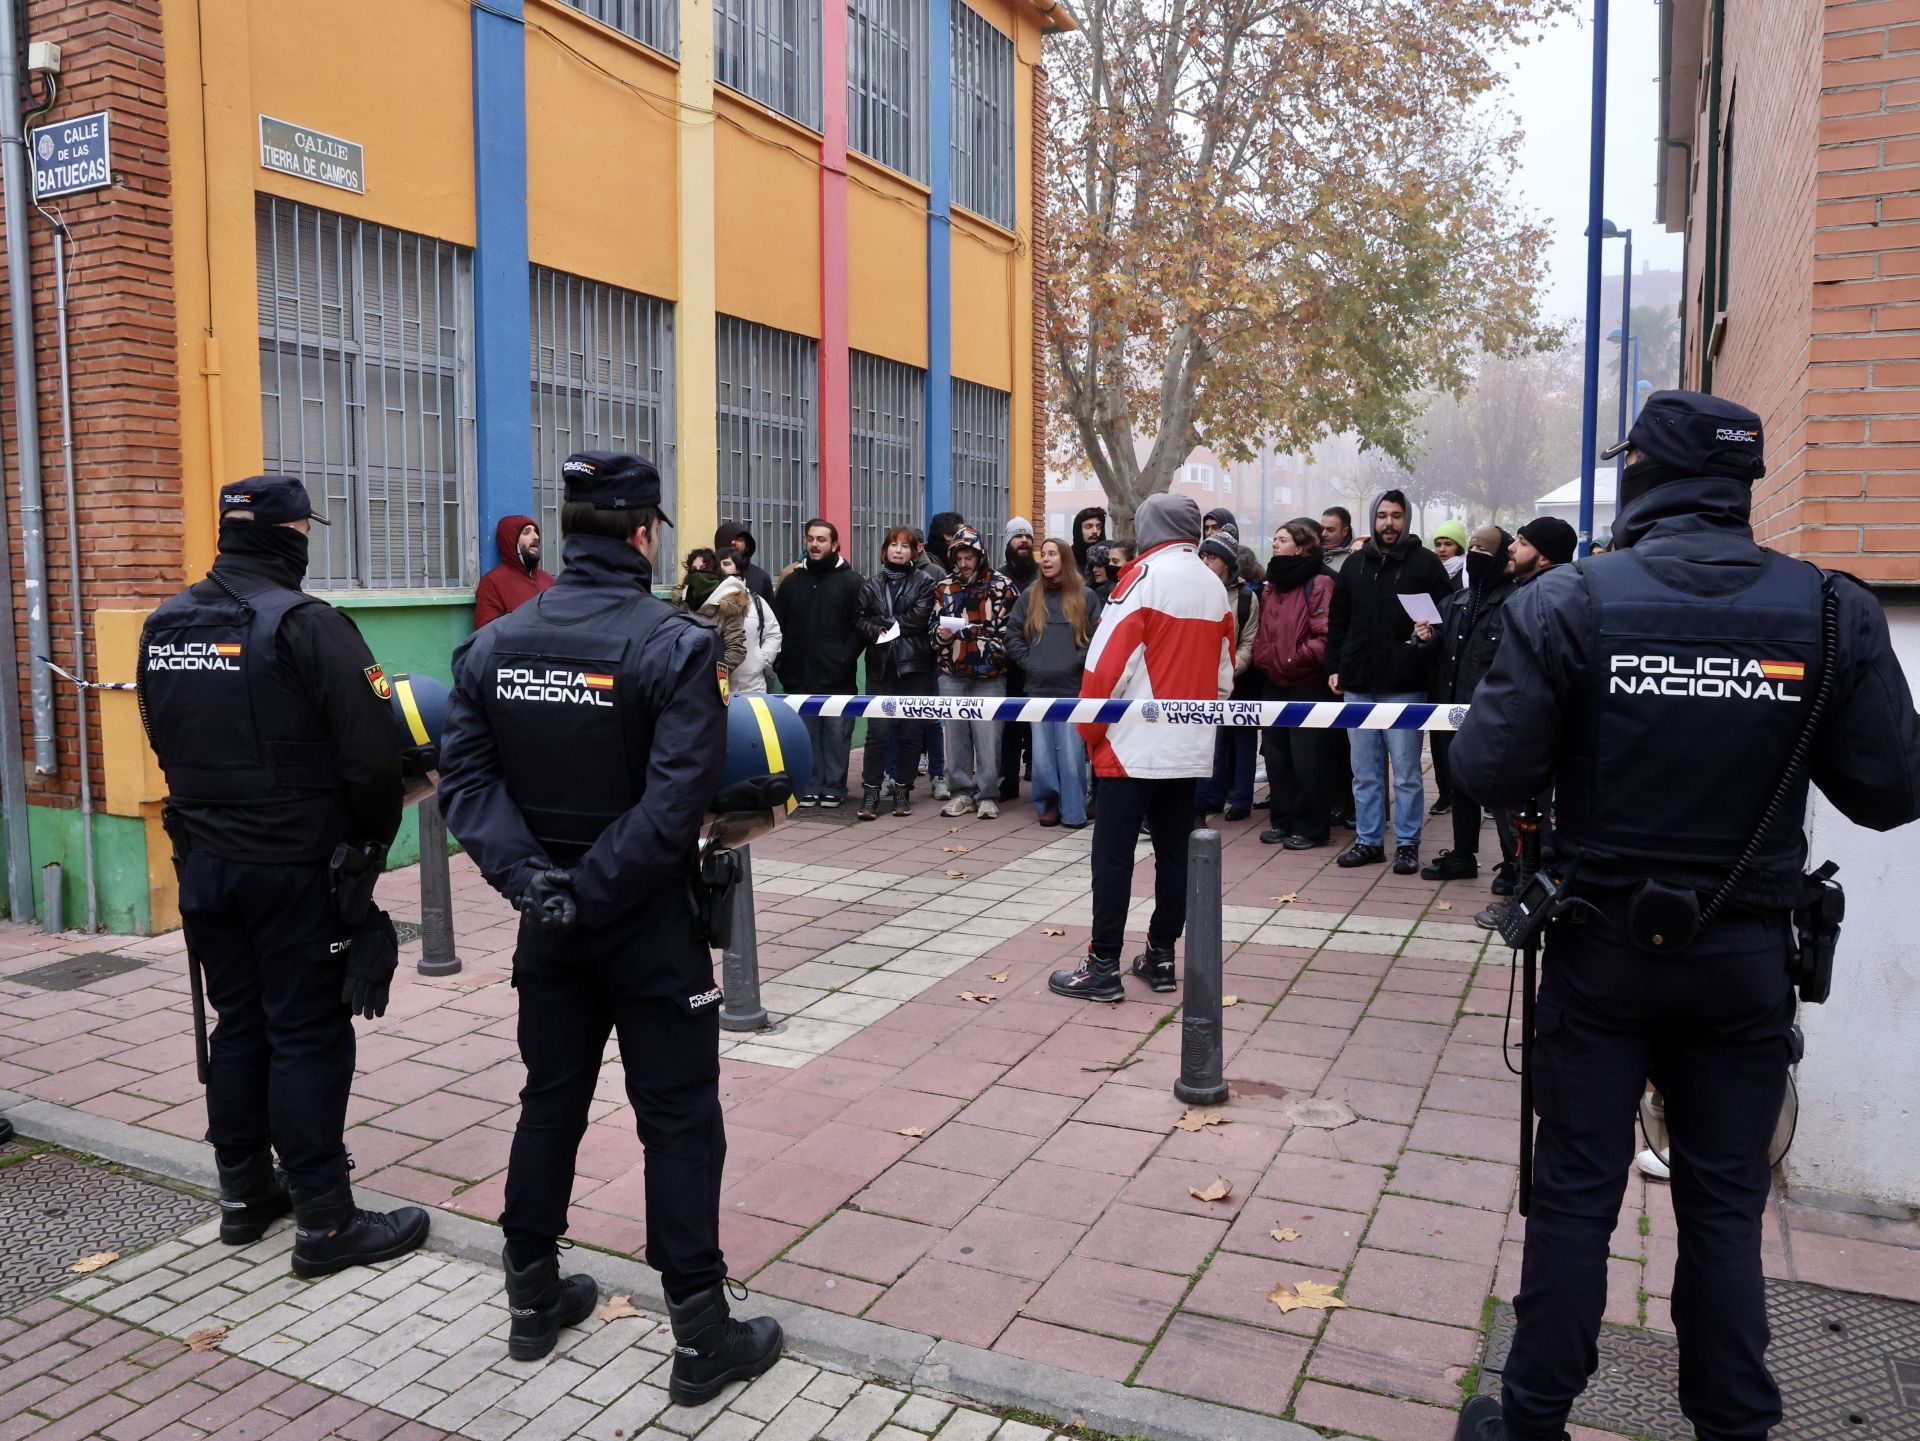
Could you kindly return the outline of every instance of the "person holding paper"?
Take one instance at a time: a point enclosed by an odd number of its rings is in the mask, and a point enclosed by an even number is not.
[[[988,564],[979,532],[964,524],[956,528],[948,544],[954,572],[938,586],[933,637],[937,645],[938,691],[941,696],[1000,698],[1006,696],[1006,626],[1017,597],[1013,584]],[[989,820],[998,817],[999,761],[999,721],[962,719],[943,721],[952,796],[941,812],[951,818],[973,813]]]
[[[1341,569],[1336,579],[1329,619],[1327,653],[1330,686],[1336,695],[1353,702],[1416,703],[1426,700],[1431,657],[1414,643],[1414,605],[1424,604],[1423,614],[1437,621],[1437,604],[1453,591],[1453,582],[1439,559],[1413,539],[1408,530],[1409,505],[1403,492],[1390,488],[1372,506],[1372,535]],[[1418,872],[1425,797],[1421,769],[1421,731],[1349,730],[1355,811],[1356,842],[1336,859],[1340,866],[1350,868],[1384,862],[1389,774],[1391,768],[1394,872],[1408,876]]]
[[[912,528],[898,524],[885,533],[879,570],[861,588],[854,629],[866,643],[866,678],[869,695],[932,696],[935,686],[933,646],[929,631],[935,603],[936,581],[915,562],[915,540]],[[862,798],[857,814],[860,820],[877,819],[889,745],[897,746],[893,815],[911,815],[911,793],[930,722],[919,718],[891,718],[870,714],[862,759]]]

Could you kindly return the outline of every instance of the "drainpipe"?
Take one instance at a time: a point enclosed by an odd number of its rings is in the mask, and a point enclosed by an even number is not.
[[[14,43],[18,25],[17,0],[0,0],[0,181],[4,186],[7,273],[20,495],[22,561],[29,634],[28,640],[35,771],[52,775],[57,769],[51,674],[33,658],[51,655],[44,546],[44,517],[38,425],[33,312],[27,212],[30,169],[24,136],[20,57]]]
[[[1711,353],[1717,304],[1719,231],[1723,221],[1719,206],[1720,148],[1725,0],[1713,0],[1711,51],[1709,62],[1705,243],[1703,249],[1703,296],[1700,377],[1700,391],[1712,394],[1713,360]]]
[[[1689,287],[1690,257],[1686,234],[1691,221],[1693,142],[1673,139],[1669,128],[1670,108],[1669,92],[1674,82],[1672,71],[1673,32],[1675,21],[1673,0],[1660,0],[1660,72],[1656,91],[1660,95],[1658,144],[1659,154],[1656,179],[1657,207],[1662,223],[1666,224],[1668,151],[1676,148],[1683,152],[1681,302],[1678,308],[1679,330],[1675,384],[1683,387],[1688,315],[1691,299]]]

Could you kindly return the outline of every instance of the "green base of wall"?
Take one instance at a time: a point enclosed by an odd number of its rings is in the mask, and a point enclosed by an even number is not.
[[[452,651],[472,633],[473,604],[470,597],[440,594],[425,596],[383,593],[327,593],[324,598],[352,618],[387,675],[426,673],[450,685]]]
[[[147,879],[145,828],[141,819],[96,813],[92,819],[98,920],[105,930],[117,934],[149,934],[152,924]],[[41,901],[44,865],[59,863],[64,874],[63,925],[83,928],[87,919],[84,849],[79,810],[29,804],[28,810],[30,851],[34,878],[36,908]],[[5,911],[4,896],[0,896],[0,911]]]

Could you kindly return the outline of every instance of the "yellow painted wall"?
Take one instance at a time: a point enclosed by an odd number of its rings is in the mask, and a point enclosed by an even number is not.
[[[857,155],[849,155],[848,232],[849,335],[851,348],[923,368],[927,365],[926,266],[927,225],[925,189]]]
[[[963,212],[954,211],[952,225],[952,372],[955,377],[1009,392],[1013,387],[1012,343],[1009,318],[1014,300],[1014,240],[1008,234]]]
[[[820,337],[819,138],[730,93],[716,90],[714,131],[716,300],[718,312],[816,338]]]
[[[526,37],[529,245],[532,262],[668,300],[680,295],[674,204],[677,183],[676,68],[670,61],[591,21],[558,0],[529,0]],[[554,36],[588,59],[568,53]]]

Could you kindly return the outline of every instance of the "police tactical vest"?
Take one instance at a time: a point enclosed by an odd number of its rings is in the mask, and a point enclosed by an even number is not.
[[[1783,772],[1820,678],[1822,575],[1810,564],[1767,552],[1754,584],[1728,595],[1699,596],[1666,585],[1629,551],[1583,562],[1588,598],[1586,693],[1571,715],[1567,762],[1557,775],[1555,811],[1562,842],[1611,873],[1629,872],[1710,887],[1743,853]],[[1804,862],[1805,779],[1765,839],[1743,893],[1757,897],[1798,876]]]
[[[613,593],[587,613],[562,618],[552,596],[570,602],[569,592],[556,587],[492,624],[491,672],[485,679],[484,701],[496,742],[508,794],[551,859],[563,866],[574,865],[608,826],[642,799],[654,725],[654,708],[643,694],[642,647],[650,633],[676,612],[668,604],[640,591]]]
[[[283,617],[299,606],[324,604],[300,591],[278,586],[251,587],[228,577],[223,583],[233,588],[210,599],[189,588],[159,606],[144,628],[139,666],[139,700],[148,735],[166,777],[170,800],[196,805],[245,805],[312,797],[316,827],[324,824],[337,783],[322,719],[289,671],[276,663],[276,638]]]

